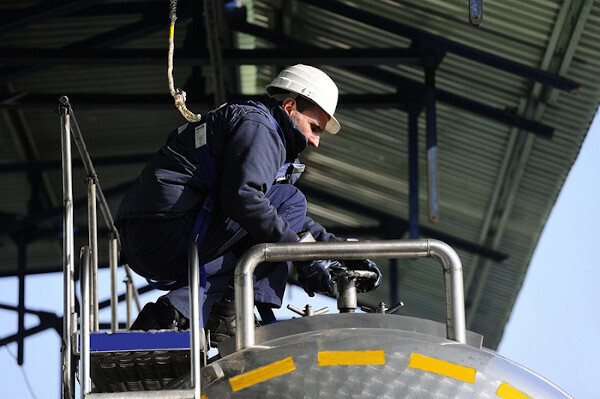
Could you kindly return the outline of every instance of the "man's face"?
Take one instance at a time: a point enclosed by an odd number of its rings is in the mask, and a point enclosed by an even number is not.
[[[295,101],[291,100],[295,103],[291,104],[289,108],[284,105],[284,107],[292,119],[306,138],[309,145],[316,148],[319,146],[320,137],[324,130],[329,118],[326,112],[320,108],[316,107],[300,112],[296,108]]]

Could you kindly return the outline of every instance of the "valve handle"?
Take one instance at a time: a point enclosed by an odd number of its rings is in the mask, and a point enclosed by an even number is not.
[[[402,307],[404,307],[404,303],[401,301],[395,305],[391,308],[387,308],[386,304],[384,302],[380,302],[380,303],[376,309],[366,306],[361,306],[361,310],[368,313],[389,314],[393,313]]]
[[[315,311],[312,310],[312,306],[308,304],[305,306],[304,310],[302,310],[288,303],[287,308],[292,311],[303,317],[320,315],[325,313],[329,311],[329,307],[325,307]]]
[[[378,275],[374,272],[366,270],[359,270],[337,269],[330,269],[330,274],[336,279],[341,276],[346,277],[351,280],[358,279],[377,279]]]

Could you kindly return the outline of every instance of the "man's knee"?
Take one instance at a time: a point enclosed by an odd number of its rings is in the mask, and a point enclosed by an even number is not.
[[[287,184],[273,185],[267,193],[267,197],[273,206],[277,209],[292,206],[307,209],[307,204],[306,199],[303,193],[297,187]]]
[[[291,228],[298,231],[302,228],[307,211],[307,202],[303,193],[294,186],[286,184],[273,185],[267,193],[267,197],[272,205],[277,209],[277,213],[289,223]]]

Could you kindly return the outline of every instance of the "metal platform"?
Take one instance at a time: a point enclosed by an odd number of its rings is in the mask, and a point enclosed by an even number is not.
[[[170,331],[144,332],[94,333],[90,335],[90,351],[91,377],[94,387],[92,392],[111,392],[152,391],[170,389],[170,384],[189,379],[190,371],[190,336],[189,331],[180,332]]]

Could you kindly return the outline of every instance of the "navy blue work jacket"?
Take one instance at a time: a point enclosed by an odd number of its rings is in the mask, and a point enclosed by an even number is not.
[[[265,195],[271,186],[280,167],[286,162],[292,162],[307,147],[307,140],[282,107],[269,99],[265,104],[257,103],[262,111],[251,105],[234,103],[225,105],[208,113],[203,121],[184,125],[171,135],[169,141],[153,156],[123,200],[116,215],[116,224],[125,219],[149,219],[176,218],[197,213],[204,202],[208,191],[198,163],[195,147],[195,128],[206,121],[207,141],[217,175],[215,191],[217,202],[214,206],[220,206],[225,214],[236,222],[259,242],[292,242],[297,240],[297,234],[289,228],[287,222],[277,215],[276,209],[271,205]],[[307,217],[304,229],[311,231],[317,240],[336,240],[335,236],[328,233],[320,226]],[[281,128],[283,136],[278,133],[264,112],[270,112]]]

